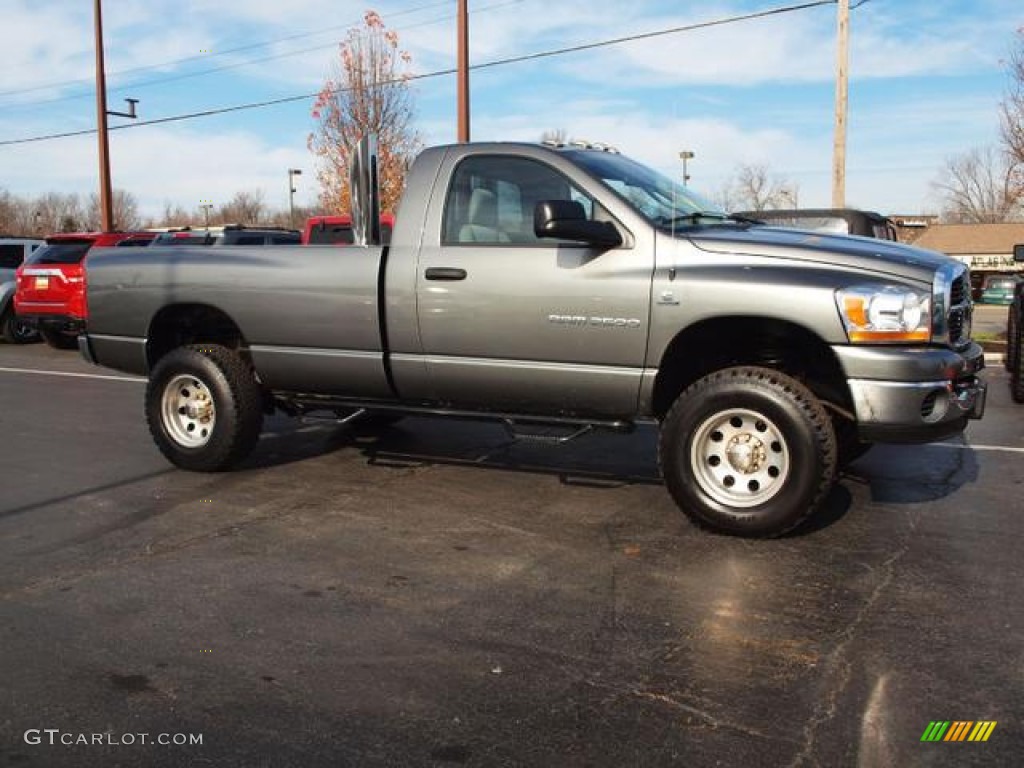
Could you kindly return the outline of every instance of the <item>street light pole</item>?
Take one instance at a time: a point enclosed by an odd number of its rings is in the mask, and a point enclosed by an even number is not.
[[[294,184],[294,177],[302,174],[301,169],[288,168],[289,186],[289,219],[290,225],[293,229],[295,228],[294,215],[294,194],[296,191]]]
[[[684,150],[679,153],[679,156],[682,162],[683,178],[683,187],[688,186],[688,182],[690,178],[687,171],[687,162],[695,157],[695,153],[692,151]]]

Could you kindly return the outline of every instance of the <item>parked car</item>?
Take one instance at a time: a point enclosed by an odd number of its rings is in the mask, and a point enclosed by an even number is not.
[[[1022,279],[1019,275],[1009,274],[992,274],[984,276],[978,301],[985,304],[1008,305],[1013,301],[1015,287]]]
[[[45,238],[45,245],[32,252],[16,272],[15,312],[22,321],[37,331],[49,345],[62,350],[76,347],[76,337],[84,328],[86,313],[83,260],[90,248],[110,246],[125,247],[146,245],[156,236],[151,232],[83,232],[54,234]]]
[[[182,246],[187,245],[297,245],[301,243],[301,233],[297,230],[273,227],[258,227],[238,225],[227,225],[222,227],[200,228],[186,227],[181,229],[158,233],[151,244],[155,246],[160,245]]]
[[[893,241],[898,241],[895,227],[889,219],[875,212],[852,209],[778,209],[774,210],[736,212],[735,215],[760,221],[770,226],[784,227],[853,235]]]
[[[323,245],[328,244],[351,245],[354,241],[351,216],[347,215],[326,215],[308,217],[302,235],[302,245]],[[390,243],[391,235],[394,225],[394,216],[388,212],[380,215],[381,241],[384,245]]]
[[[16,270],[35,249],[45,244],[44,239],[26,238],[0,237],[0,336],[9,343],[19,344],[37,340],[39,335],[32,327],[17,316],[13,301],[16,289]]]

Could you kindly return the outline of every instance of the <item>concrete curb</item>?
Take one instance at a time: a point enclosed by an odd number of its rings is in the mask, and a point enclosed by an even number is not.
[[[986,367],[1003,367],[1005,362],[1005,353],[985,353],[984,356]]]

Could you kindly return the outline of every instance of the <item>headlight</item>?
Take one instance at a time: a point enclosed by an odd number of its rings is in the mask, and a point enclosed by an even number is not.
[[[837,307],[844,322],[849,340],[854,343],[884,343],[931,342],[931,298],[928,292],[895,285],[863,285],[839,290],[836,294]]]

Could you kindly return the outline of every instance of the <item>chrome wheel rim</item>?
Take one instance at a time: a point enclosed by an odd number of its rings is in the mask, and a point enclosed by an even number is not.
[[[765,503],[779,493],[784,486],[791,471],[789,449],[781,431],[775,423],[760,413],[745,409],[732,409],[711,415],[700,424],[691,443],[690,460],[693,474],[703,491],[715,501],[729,507],[748,508]]]
[[[187,448],[198,448],[207,444],[212,436],[216,421],[216,411],[212,395],[208,387],[198,378],[188,375],[178,375],[171,379],[165,387],[161,401],[161,415],[167,434],[178,444]]]

